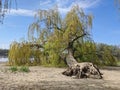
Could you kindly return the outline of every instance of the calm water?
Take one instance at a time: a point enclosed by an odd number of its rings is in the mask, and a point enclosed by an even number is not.
[[[8,58],[0,58],[0,62],[4,62],[8,61]]]

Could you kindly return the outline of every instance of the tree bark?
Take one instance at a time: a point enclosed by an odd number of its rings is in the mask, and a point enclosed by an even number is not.
[[[79,79],[82,78],[91,78],[102,79],[103,77],[102,78],[102,73],[100,71],[97,66],[92,63],[88,62],[78,63],[74,57],[73,54],[72,44],[69,44],[68,51],[68,55],[66,57],[66,61],[68,66],[69,66],[67,70],[66,70],[61,74],[68,76],[74,76],[74,77]]]
[[[73,50],[69,48],[68,51],[68,55],[66,57],[66,61],[68,66],[70,67],[75,65],[76,63],[77,65],[77,62],[73,56]]]
[[[64,75],[69,76],[74,76],[74,77],[79,79],[82,78],[89,78],[100,79],[104,78],[102,76],[102,74],[98,68],[98,67],[93,64],[93,63],[88,62],[85,62],[81,63],[77,63],[73,65],[68,67],[68,69],[61,73]]]

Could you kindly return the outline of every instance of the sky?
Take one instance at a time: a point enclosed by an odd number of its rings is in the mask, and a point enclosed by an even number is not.
[[[48,9],[52,8],[56,5],[58,5],[58,8],[61,14],[61,15],[65,15],[71,8],[71,7],[77,3],[85,12],[87,14],[92,14],[94,18],[93,19],[93,26],[91,31],[91,35],[94,41],[98,43],[103,43],[111,45],[120,45],[120,13],[117,8],[115,2],[115,0],[17,0],[17,9],[16,11],[16,6],[14,0],[13,0],[11,9],[6,15],[3,24],[0,24],[0,48],[4,49],[6,48],[8,49],[10,44],[14,41],[18,41],[27,40],[28,35],[27,37],[28,29],[29,25],[34,21],[34,15],[38,9]]]

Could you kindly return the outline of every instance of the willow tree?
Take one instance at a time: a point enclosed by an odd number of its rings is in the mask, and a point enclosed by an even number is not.
[[[0,23],[3,23],[4,18],[6,13],[11,9],[11,5],[13,1],[15,2],[17,8],[17,0],[4,0],[0,0]]]
[[[75,64],[76,60],[74,58],[74,43],[77,42],[83,43],[85,40],[89,38],[90,32],[89,32],[92,26],[92,16],[88,15],[85,15],[85,14],[82,9],[81,10],[78,6],[74,6],[67,14],[65,18],[62,18],[60,15],[58,10],[57,9],[45,10],[39,10],[36,16],[37,17],[36,21],[32,24],[30,25],[28,34],[32,41],[33,40],[34,30],[36,30],[39,36],[37,41],[43,46],[46,51],[56,53],[60,55],[61,55],[65,50],[67,54],[68,52],[67,58],[71,57],[71,59]],[[69,66],[73,63],[69,62],[69,61],[71,61],[66,59]]]
[[[90,71],[94,71],[94,74],[99,73],[99,75],[101,75],[97,70],[92,63],[82,63],[82,67],[78,68],[81,64],[77,62],[75,58],[74,57],[74,53],[75,49],[74,44],[80,42],[78,43],[82,43],[86,40],[90,40],[90,30],[92,26],[92,16],[90,15],[86,15],[83,11],[83,10],[78,7],[80,6],[74,6],[66,15],[63,19],[58,10],[58,9],[44,10],[39,10],[37,14],[36,15],[36,21],[30,25],[28,35],[30,39],[30,40],[34,41],[34,35],[37,35],[33,33],[36,31],[34,30],[36,30],[38,37],[36,41],[37,44],[40,44],[40,46],[43,46],[43,51],[47,52],[48,54],[47,56],[51,62],[52,59],[52,63],[55,59],[55,61],[59,59],[59,56],[62,56],[63,53],[66,53],[66,60],[67,64],[69,67],[72,73],[74,71],[77,71],[73,74],[80,78],[82,76],[86,76],[88,74],[87,71],[89,74],[93,73]],[[82,72],[87,73],[86,75],[85,74],[83,75],[81,74]],[[67,72],[66,70],[64,74],[68,73],[69,69]],[[87,67],[91,68],[89,70]],[[87,70],[82,70],[86,68]],[[89,75],[87,76],[88,78],[89,76]],[[72,68],[75,67],[74,69]],[[70,72],[69,73],[70,75]]]

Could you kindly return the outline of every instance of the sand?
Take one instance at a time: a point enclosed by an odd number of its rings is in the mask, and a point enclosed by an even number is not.
[[[30,68],[30,72],[27,73],[23,72],[18,72],[14,73],[7,69],[11,68],[10,67],[5,65],[5,63],[0,63],[0,90],[120,90],[120,67],[115,68],[111,68],[101,69],[101,71],[104,75],[103,74],[103,79],[73,79],[75,78],[65,76],[61,74],[66,68],[52,68],[37,66],[32,66],[28,68]]]

